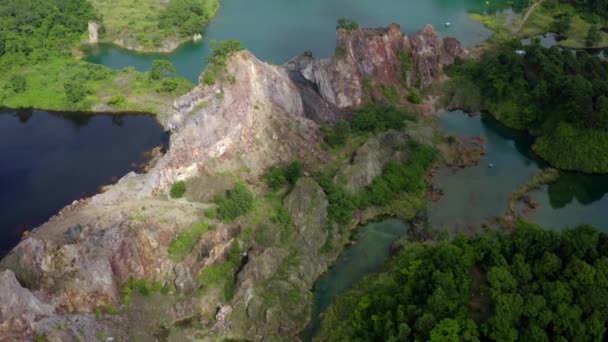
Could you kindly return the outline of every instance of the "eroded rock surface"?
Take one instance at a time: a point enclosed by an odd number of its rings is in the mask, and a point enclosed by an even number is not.
[[[297,57],[286,64],[287,70],[298,71],[296,78],[300,76],[309,81],[325,101],[339,109],[359,108],[365,101],[364,83],[368,81],[387,86],[399,86],[404,83],[411,87],[416,86],[425,87],[429,85],[439,76],[443,66],[454,62],[455,58],[467,56],[468,52],[453,38],[440,39],[432,25],[428,25],[419,33],[413,36],[409,36],[402,33],[399,25],[394,24],[385,29],[356,29],[352,30],[338,29],[336,53],[334,58],[316,60],[309,54]],[[316,117],[326,118],[326,114],[323,112]]]
[[[293,219],[297,235],[289,248],[269,248],[258,254],[250,255],[250,259],[238,276],[238,288],[233,305],[232,319],[235,323],[230,332],[254,340],[283,339],[292,340],[298,332],[304,328],[310,313],[311,289],[316,278],[326,271],[331,259],[319,252],[328,237],[327,200],[321,187],[311,178],[306,177],[299,179],[290,193],[284,200],[284,205]]]
[[[53,307],[42,302],[29,291],[20,285],[12,271],[7,270],[0,272],[0,341],[12,341],[14,336],[18,336],[26,338],[32,338],[34,334],[33,326],[36,322],[53,313]]]
[[[206,315],[221,318],[212,329],[214,334],[241,337],[254,340],[291,339],[304,327],[310,311],[311,289],[316,278],[328,268],[347,236],[331,229],[327,216],[328,203],[322,188],[311,178],[301,178],[282,203],[293,219],[295,234],[287,245],[254,250],[238,275],[234,299],[226,307],[221,288],[212,288],[199,297],[197,277],[201,269],[223,262],[231,245],[238,239],[241,227],[221,225],[201,237],[183,260],[172,260],[168,253],[169,244],[180,232],[201,220],[202,214],[210,205],[211,196],[194,195],[178,200],[169,200],[165,194],[175,181],[203,175],[227,175],[246,172],[248,179],[255,180],[270,166],[298,159],[319,162],[326,158],[318,143],[323,139],[318,124],[336,121],[367,101],[363,88],[366,79],[372,79],[376,84],[425,86],[438,77],[441,67],[466,53],[454,39],[439,40],[431,26],[411,37],[401,33],[397,24],[385,29],[338,30],[337,58],[316,60],[309,54],[295,58],[284,66],[273,66],[260,61],[247,51],[236,53],[227,60],[225,74],[213,86],[201,85],[174,101],[172,117],[163,122],[172,132],[169,150],[143,175],[130,173],[105,192],[67,207],[46,223],[33,231],[0,262],[0,340],[25,340],[40,332],[57,340],[69,338],[91,340],[103,324],[114,327],[128,340],[131,322],[149,330],[149,322],[135,314],[99,323],[93,313],[100,308],[119,306],[120,289],[130,279],[149,279],[174,286],[182,299],[173,303],[165,321],[174,322]],[[387,132],[364,145],[357,153],[352,164],[342,171],[349,190],[356,191],[369,184],[387,162],[405,160],[407,153],[393,152],[406,138],[395,132]],[[403,53],[412,55],[408,70],[401,70]],[[208,185],[210,192],[225,189],[231,182]],[[56,327],[67,322],[74,328],[63,331]],[[321,251],[326,244],[332,252],[327,254]]]
[[[352,162],[340,170],[336,176],[336,181],[340,182],[344,182],[345,186],[350,192],[355,193],[363,190],[372,183],[375,178],[381,174],[385,165],[390,162],[405,162],[408,156],[407,149],[407,139],[404,133],[398,132],[394,130],[390,130],[376,136],[365,143],[355,152]]]

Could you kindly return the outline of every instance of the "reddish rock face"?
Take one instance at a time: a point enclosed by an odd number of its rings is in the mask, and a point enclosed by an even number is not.
[[[196,276],[202,268],[222,262],[239,232],[239,227],[221,226],[198,241],[191,254],[177,264],[168,257],[167,247],[179,227],[194,223],[198,207],[178,202],[167,202],[154,198],[153,194],[168,188],[174,181],[199,174],[203,171],[215,172],[241,170],[247,166],[251,175],[259,175],[269,166],[297,159],[324,159],[324,152],[318,148],[321,137],[318,122],[333,121],[368,101],[364,90],[366,83],[399,87],[426,87],[439,76],[442,67],[467,53],[454,38],[439,39],[431,25],[415,36],[404,35],[397,24],[384,29],[338,30],[336,58],[316,60],[309,54],[297,57],[282,67],[263,63],[247,52],[237,53],[227,61],[226,77],[213,86],[199,86],[176,100],[170,125],[172,132],[170,149],[146,175],[130,174],[105,192],[66,211],[21,242],[0,264],[0,293],[0,342],[7,336],[12,340],[30,339],[38,329],[34,324],[45,317],[94,312],[99,307],[117,304],[121,285],[130,278],[157,280],[171,279],[180,293],[188,293],[198,288]],[[316,215],[297,216],[293,214],[302,246],[316,252],[326,237],[315,228],[325,227],[324,221],[311,221]],[[140,200],[148,200],[157,218],[151,224],[136,222],[129,218],[133,207],[141,207]],[[315,278],[324,271],[318,262],[310,262],[311,268],[294,275],[299,288],[310,289]],[[257,277],[265,277],[278,268],[262,256],[257,259],[262,269],[251,271]],[[303,184],[301,193],[324,194],[321,188],[310,180],[308,187]],[[293,194],[286,202],[287,207],[297,208],[306,204]],[[265,316],[280,315],[282,311],[260,307]],[[309,297],[290,310],[305,310]],[[285,255],[285,251],[274,251],[272,257]],[[284,322],[275,317],[272,322]],[[316,202],[326,205],[325,199]],[[296,326],[282,326],[288,330]],[[306,253],[310,259],[317,256]]]
[[[293,72],[298,70],[303,77],[314,84],[322,98],[339,109],[355,108],[361,106],[365,102],[363,88],[364,82],[373,81],[376,85],[419,87],[425,87],[431,84],[439,75],[443,66],[454,62],[455,57],[464,57],[468,53],[455,38],[440,39],[432,25],[428,25],[419,33],[413,36],[408,36],[402,33],[399,25],[393,24],[385,29],[358,29],[350,31],[339,29],[337,33],[336,55],[333,59],[315,60],[309,55],[300,56],[287,63],[286,67]]]

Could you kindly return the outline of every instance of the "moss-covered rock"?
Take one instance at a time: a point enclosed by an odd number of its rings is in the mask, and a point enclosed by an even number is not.
[[[374,179],[381,174],[384,166],[390,162],[404,162],[407,158],[406,142],[407,140],[405,134],[394,130],[390,130],[380,134],[364,143],[356,152],[352,162],[340,170],[336,177],[336,181],[344,183],[346,189],[352,193],[356,193],[361,191],[371,184]]]

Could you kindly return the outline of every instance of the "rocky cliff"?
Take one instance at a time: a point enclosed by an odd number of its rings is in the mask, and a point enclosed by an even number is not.
[[[129,174],[105,192],[70,206],[26,237],[0,263],[0,341],[28,340],[43,332],[50,341],[96,340],[100,331],[125,340],[133,338],[132,331],[140,331],[144,340],[157,338],[155,330],[194,317],[218,317],[212,333],[263,340],[269,337],[291,338],[306,323],[314,280],[326,269],[339,248],[325,255],[318,252],[327,240],[327,200],[321,188],[310,178],[301,179],[284,199],[283,204],[293,219],[296,231],[291,247],[270,247],[253,251],[237,277],[237,289],[231,306],[227,305],[218,291],[210,290],[203,295],[198,294],[197,274],[203,269],[224,262],[231,246],[237,242],[243,227],[221,224],[198,239],[191,253],[182,260],[171,259],[168,250],[171,241],[201,219],[203,212],[213,206],[208,200],[214,195],[213,175],[238,175],[254,182],[269,166],[297,159],[310,163],[323,163],[326,157],[320,146],[321,136],[319,124],[334,121],[370,100],[364,89],[366,80],[394,86],[426,86],[439,76],[442,66],[466,53],[455,40],[439,40],[430,26],[411,38],[401,33],[398,26],[393,25],[387,29],[338,30],[337,57],[318,61],[308,54],[295,58],[284,66],[273,66],[262,62],[246,51],[236,53],[227,60],[225,76],[212,86],[200,85],[174,102],[173,114],[166,126],[172,131],[169,149],[145,175]],[[94,313],[104,308],[121,307],[121,290],[130,279],[148,279],[175,290],[175,294],[140,312],[144,316],[162,307],[166,312],[146,320],[132,317],[121,309],[117,318],[101,320]],[[165,192],[175,181],[197,177],[207,179],[197,191],[210,192],[209,196],[192,196],[200,201],[169,200]],[[401,143],[404,137],[388,133],[363,148],[355,161],[365,166],[377,159],[400,160],[406,157],[381,150],[378,155],[369,150],[378,145]],[[381,168],[370,166],[349,187],[358,188],[368,183]],[[334,236],[333,244],[340,247],[343,241]],[[292,302],[277,301],[282,296],[293,298]],[[264,296],[272,292],[274,300]],[[346,176],[353,170],[344,170]]]
[[[352,30],[338,29],[337,34],[336,56],[329,59],[315,60],[310,53],[297,57],[286,64],[286,68],[291,71],[292,77],[300,87],[305,89],[301,80],[306,80],[328,104],[338,109],[357,108],[366,102],[366,82],[380,86],[409,87],[427,87],[439,76],[443,66],[454,62],[454,58],[465,57],[468,53],[455,38],[440,39],[432,25],[427,25],[420,33],[410,36],[403,34],[396,23],[385,29],[356,29]],[[322,119],[327,119],[327,114],[315,115]],[[322,109],[322,113],[328,112]]]

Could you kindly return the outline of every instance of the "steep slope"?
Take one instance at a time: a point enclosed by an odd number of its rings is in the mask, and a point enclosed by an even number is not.
[[[0,298],[15,298],[0,302],[0,341],[26,339],[42,332],[59,340],[95,340],[97,332],[109,331],[118,339],[140,338],[151,339],[157,326],[170,326],[194,317],[216,317],[217,321],[210,331],[211,336],[227,335],[262,340],[270,338],[290,339],[305,325],[310,307],[310,291],[316,279],[338,254],[347,238],[346,232],[330,241],[331,252],[324,254],[318,252],[328,239],[326,195],[312,178],[302,178],[281,202],[292,218],[296,232],[293,241],[294,251],[276,246],[246,253],[242,270],[238,273],[234,299],[227,302],[218,289],[212,288],[200,295],[196,277],[201,270],[221,263],[229,257],[231,246],[239,243],[240,233],[249,222],[228,225],[219,223],[196,240],[191,253],[179,261],[168,253],[171,241],[201,220],[202,213],[213,205],[209,203],[167,199],[166,191],[177,180],[206,177],[212,182],[219,175],[237,176],[254,183],[269,166],[298,159],[308,163],[324,163],[327,157],[321,148],[320,123],[334,121],[372,99],[363,95],[364,80],[370,79],[378,84],[403,85],[403,81],[427,85],[438,77],[442,66],[465,53],[457,42],[446,40],[441,44],[431,26],[415,37],[404,36],[395,25],[386,30],[338,30],[338,45],[347,52],[333,59],[315,60],[309,55],[297,57],[285,66],[273,66],[262,62],[246,51],[234,53],[227,61],[223,76],[213,85],[200,85],[174,102],[173,114],[166,125],[172,132],[169,149],[145,175],[129,174],[105,192],[70,206],[30,234],[1,262]],[[90,313],[120,306],[121,289],[134,287],[129,279],[147,279],[174,291],[152,308],[150,303],[142,303],[128,309],[123,305],[117,319],[100,320]],[[264,293],[295,298],[293,303],[264,301]],[[164,308],[164,313],[143,321],[128,315],[134,309],[141,316]],[[398,57],[404,53],[412,54],[412,64],[404,64]],[[216,190],[210,187],[199,190],[211,193],[205,198],[212,198]],[[12,302],[19,303],[19,311],[11,307]],[[272,213],[262,211],[261,216],[268,218]]]
[[[403,88],[402,87],[427,87],[439,76],[443,66],[454,62],[455,58],[464,57],[469,53],[453,38],[439,39],[433,26],[428,25],[419,33],[413,36],[403,35],[398,24],[393,24],[386,29],[357,29],[353,30],[339,29],[337,33],[336,57],[328,59],[316,60],[309,54],[297,57],[288,62],[286,66],[296,80],[302,78],[308,81],[326,102],[338,109],[347,109],[360,107],[374,95],[371,86]],[[324,120],[327,115],[317,115]]]

